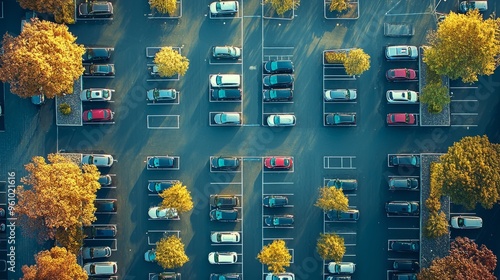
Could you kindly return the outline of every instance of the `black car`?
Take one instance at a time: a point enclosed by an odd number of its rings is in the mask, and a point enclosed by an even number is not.
[[[419,179],[407,177],[409,178],[390,178],[389,181],[389,190],[416,190],[419,188],[419,184],[418,180]]]
[[[325,115],[325,124],[328,126],[334,126],[351,125],[355,125],[356,123],[356,113],[330,113]]]
[[[240,275],[238,274],[230,273],[232,274],[218,274],[212,273],[210,276],[210,280],[240,280],[242,279]]]
[[[293,85],[294,79],[293,75],[287,74],[272,74],[274,75],[270,75],[264,76],[263,81],[263,86],[266,88],[291,88]]]
[[[389,244],[390,249],[394,251],[403,252],[419,252],[419,241],[391,241]]]
[[[111,17],[113,14],[113,7],[111,2],[101,1],[88,1],[81,3],[79,6],[79,16],[84,17]]]
[[[96,213],[112,213],[117,211],[117,200],[103,199],[101,200],[96,200],[95,199],[94,204],[97,210],[96,209]]]
[[[83,247],[82,250],[82,255],[83,259],[85,259],[106,258],[111,256],[111,248],[107,246],[98,246],[94,247]]]
[[[210,204],[212,207],[221,208],[226,208],[233,209],[233,208],[238,206],[239,202],[238,198],[236,196],[232,195],[211,195],[210,198]]]
[[[395,270],[402,271],[417,271],[419,268],[419,263],[415,261],[403,260],[397,260],[399,261],[394,261],[393,265],[393,269]]]
[[[355,209],[349,209],[345,211],[332,210],[327,212],[327,216],[329,220],[334,221],[357,221],[359,218],[359,210]]]
[[[212,157],[211,160],[211,167],[215,169],[224,170],[233,170],[237,169],[240,165],[240,162],[238,158],[234,157]]]
[[[279,60],[275,61],[269,61],[265,63],[264,62],[263,69],[264,73],[269,74],[276,74],[281,73],[292,74],[294,71],[294,67],[292,61],[286,60]]]
[[[289,89],[270,89],[268,90],[263,90],[263,100],[264,102],[281,101],[291,101],[293,98],[293,90]]]
[[[112,238],[116,237],[117,229],[115,225],[103,226],[97,226],[91,225],[93,226],[89,226],[83,227],[83,231],[84,235],[88,238]]]
[[[171,168],[174,167],[174,157],[166,156],[152,156],[154,157],[149,157],[147,163],[147,167],[151,169],[167,168]]]
[[[267,215],[269,216],[264,216],[264,222],[267,226],[272,227],[287,227],[293,225],[294,221],[294,219],[293,215]]]
[[[334,180],[329,180],[327,183],[327,187],[334,187],[340,189],[340,188],[344,191],[353,191],[357,190],[357,186],[358,184],[356,179],[332,179]]]
[[[101,62],[109,60],[111,56],[111,49],[109,48],[86,48],[84,53],[82,57],[82,62],[87,63],[97,62]]]
[[[392,276],[391,280],[417,280],[417,274],[415,273],[394,273]]]
[[[211,89],[211,93],[212,99],[217,100],[241,100],[242,96],[242,91],[239,89]]]
[[[148,184],[148,190],[151,192],[156,193],[160,193],[176,184],[177,183],[180,181],[168,180],[170,181],[166,181],[150,182]]]
[[[415,216],[419,215],[419,202],[417,201],[390,201],[392,202],[387,202],[385,206],[386,209],[386,213],[394,215],[406,216],[411,215]]]
[[[217,208],[212,210],[211,210],[209,214],[210,218],[211,221],[230,222],[236,222],[238,217],[238,211],[235,209],[230,209],[226,210]]]
[[[288,198],[284,196],[275,195],[271,195],[269,196],[265,196],[263,199],[263,205],[266,207],[271,207],[269,208],[278,207],[283,207],[287,205],[288,205]]]
[[[401,166],[416,167],[420,167],[420,156],[418,155],[391,155],[389,158],[391,167],[392,166]]]

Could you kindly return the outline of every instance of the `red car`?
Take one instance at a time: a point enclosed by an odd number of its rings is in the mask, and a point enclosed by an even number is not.
[[[403,113],[394,113],[392,114],[387,114],[387,124],[390,125],[415,125],[416,123],[416,118],[415,114]]]
[[[102,122],[111,121],[113,120],[114,112],[113,112],[109,109],[93,109],[91,110],[87,110],[83,112],[83,121],[88,122]]]
[[[400,69],[389,69],[386,73],[386,77],[389,81],[406,80],[416,80],[417,78],[417,72],[413,69],[402,68]]]
[[[292,168],[293,164],[293,159],[290,157],[266,157],[264,161],[264,164],[266,168],[271,169],[288,169]]]

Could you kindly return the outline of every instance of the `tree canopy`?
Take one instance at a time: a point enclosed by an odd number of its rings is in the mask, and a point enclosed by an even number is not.
[[[188,212],[192,209],[194,205],[191,195],[186,186],[183,186],[181,182],[179,182],[170,187],[163,191],[159,195],[163,200],[160,206],[162,208],[175,208],[178,213]]]
[[[363,49],[356,48],[356,49],[351,50],[347,55],[347,57],[344,63],[344,66],[348,75],[360,75],[364,72],[368,70],[370,67],[370,56],[363,51]]]
[[[156,10],[160,13],[172,15],[177,11],[177,1],[175,0],[150,0],[149,3],[151,8]]]
[[[75,44],[76,38],[68,30],[67,26],[46,21],[34,20],[27,23],[19,36],[15,37],[5,33],[3,40],[4,53],[0,55],[0,80],[9,83],[11,92],[24,98],[44,93],[47,98],[52,98],[58,95],[73,93],[73,82],[80,77],[84,70],[82,64],[83,46]]]
[[[430,33],[428,37],[429,47],[425,48],[424,53],[424,61],[437,73],[441,75],[446,75],[453,79],[461,78],[463,82],[471,83],[478,80],[478,75],[492,75],[498,64],[498,55],[500,55],[500,24],[499,19],[490,18],[485,21],[478,10],[474,9],[466,14],[449,13],[439,25],[437,31]]]
[[[469,209],[473,209],[478,202],[486,209],[492,208],[494,204],[498,202],[500,198],[500,145],[496,144],[490,143],[487,136],[476,136],[472,137],[464,137],[449,148],[447,153],[440,157],[442,168],[441,173],[434,176],[442,176],[443,182],[442,193],[450,196],[453,202],[464,206]]]
[[[70,0],[17,0],[22,8],[31,10],[42,13],[46,13],[53,14],[57,22],[62,23],[66,23],[70,24],[74,23],[75,4]]]
[[[270,4],[272,8],[276,11],[277,14],[281,16],[286,12],[297,8],[300,4],[300,0],[265,0],[265,4]]]
[[[171,235],[170,237],[164,238],[157,242],[156,247],[156,259],[157,263],[165,269],[170,269],[180,267],[190,260],[185,253],[185,249],[181,239],[175,235]]]
[[[189,67],[189,60],[171,47],[164,47],[155,55],[154,62],[158,67],[158,72],[161,77],[170,77],[176,75],[176,74],[183,75],[185,74]]]
[[[58,279],[61,280],[84,280],[88,279],[88,275],[77,262],[76,255],[68,251],[64,248],[58,247],[54,247],[47,251],[40,251],[35,257],[36,264],[30,266],[24,265],[22,268],[23,276],[22,280]]]
[[[21,215],[25,215],[31,219],[42,219],[45,226],[49,229],[55,230],[60,227],[65,228],[69,228],[73,226],[89,225],[96,220],[94,213],[96,209],[94,205],[97,190],[101,187],[97,181],[100,174],[95,165],[85,165],[81,168],[70,160],[58,154],[48,154],[48,164],[43,157],[33,157],[31,162],[25,165],[25,169],[30,173],[20,181],[25,184],[31,185],[31,189],[27,190],[22,186],[17,187],[18,204],[15,207],[15,211]]]
[[[422,103],[428,105],[428,112],[433,113],[440,113],[443,109],[443,107],[451,101],[448,91],[448,88],[444,86],[440,83],[428,83],[422,90],[422,92],[419,98]]]
[[[344,194],[342,189],[338,189],[335,187],[323,187],[319,189],[319,198],[314,205],[320,208],[326,212],[332,210],[336,210],[345,211],[349,209],[348,204],[349,202],[347,196]]]
[[[292,257],[289,252],[285,244],[285,241],[279,239],[273,241],[270,245],[265,245],[259,254],[258,253],[257,259],[263,264],[268,266],[268,270],[274,273],[280,273],[285,272],[285,267],[289,267]]]
[[[418,275],[418,279],[425,279],[434,280],[443,279],[466,280],[470,279],[481,280],[493,280],[497,278],[492,274],[496,266],[497,259],[493,252],[483,245],[479,249],[477,244],[467,238],[457,237],[451,245],[450,254],[447,256],[442,258],[434,259],[430,267],[422,269]]]
[[[344,244],[344,239],[336,234],[332,233],[325,234],[321,234],[317,242],[317,246],[316,248],[319,255],[325,260],[333,260],[337,262],[341,261],[346,251],[346,248]]]

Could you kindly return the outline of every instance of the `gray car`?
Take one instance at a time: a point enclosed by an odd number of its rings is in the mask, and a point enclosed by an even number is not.
[[[359,218],[359,210],[355,209],[349,209],[345,211],[341,211],[333,210],[327,212],[327,216],[329,220],[334,221],[357,221]]]
[[[85,259],[106,258],[111,256],[111,248],[107,246],[98,246],[94,247],[83,247],[82,249],[82,253],[83,259]]]
[[[147,101],[158,102],[174,101],[177,97],[178,92],[174,89],[159,89],[155,88],[147,91]]]
[[[399,216],[415,216],[419,215],[419,202],[417,201],[391,201],[386,203],[385,207],[386,209],[386,213],[389,214]]]
[[[408,178],[390,178],[389,181],[389,190],[416,190],[419,188],[419,184],[418,179],[414,178]]]
[[[239,113],[234,112],[230,112],[228,113],[221,113],[215,114],[214,118],[214,122],[219,125],[230,125],[241,124],[241,114]]]
[[[332,179],[334,180],[329,180],[326,185],[328,186],[326,187],[335,187],[340,189],[341,188],[345,191],[352,191],[357,190],[357,180],[355,179]]]
[[[339,126],[346,125],[351,126],[356,124],[356,113],[330,113],[325,115],[325,125],[330,126]]]

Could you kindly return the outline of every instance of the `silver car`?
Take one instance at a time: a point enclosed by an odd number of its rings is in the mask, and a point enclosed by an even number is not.
[[[214,122],[217,124],[222,125],[241,124],[241,114],[239,113],[234,112],[230,112],[228,113],[221,113],[215,114],[214,118]]]
[[[226,88],[228,87],[237,88],[240,86],[241,80],[241,76],[236,74],[218,74],[214,75],[210,75],[210,84],[212,88]]]
[[[82,253],[83,259],[85,259],[106,258],[111,256],[111,248],[107,246],[98,246],[94,247],[83,247],[82,249]]]
[[[160,101],[173,101],[177,98],[177,94],[178,92],[174,89],[159,89],[155,88],[147,91],[147,101],[157,102]]]
[[[296,119],[294,115],[290,114],[277,114],[275,115],[270,115],[267,119],[267,123],[270,127],[287,126],[295,126],[296,122]]]
[[[482,222],[483,224],[482,218],[474,216],[456,216],[451,218],[450,223],[452,228],[457,229],[478,229],[482,227]]]
[[[84,164],[93,164],[98,167],[111,167],[114,161],[113,156],[106,154],[83,154],[81,163]]]
[[[331,90],[325,90],[324,93],[324,100],[328,102],[334,102],[339,101],[337,102],[344,101],[351,101],[356,99],[357,97],[357,90],[355,89],[335,89]]]

